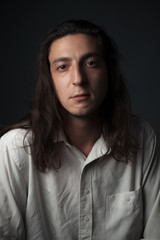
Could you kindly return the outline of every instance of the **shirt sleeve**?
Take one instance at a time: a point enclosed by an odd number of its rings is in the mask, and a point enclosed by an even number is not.
[[[16,148],[12,147],[7,143],[0,140],[0,239],[15,239],[20,240],[25,239],[24,220],[25,219],[26,189],[25,182],[21,172],[16,163],[15,158],[19,158],[16,152]]]
[[[160,238],[160,162],[159,151],[157,146],[156,137],[153,131],[153,130],[149,133],[149,138],[147,135],[144,148],[145,149],[144,156],[144,162],[147,162],[147,164],[144,164],[143,175],[143,179],[142,183],[143,187],[143,204],[144,208],[143,210],[144,224],[143,237],[140,239],[153,240],[159,240]],[[145,160],[147,159],[148,161]]]

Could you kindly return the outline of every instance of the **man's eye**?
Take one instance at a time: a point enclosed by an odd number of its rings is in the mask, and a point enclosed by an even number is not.
[[[92,65],[96,62],[92,61],[88,61],[87,63],[88,65]]]
[[[66,69],[66,65],[61,65],[56,69],[59,70],[65,70]]]
[[[96,66],[96,62],[92,60],[89,61],[88,62],[87,60],[86,65],[91,66]]]

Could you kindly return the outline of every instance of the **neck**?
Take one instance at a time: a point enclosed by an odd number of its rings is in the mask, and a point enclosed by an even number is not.
[[[80,150],[85,156],[88,156],[93,146],[100,136],[102,131],[102,120],[100,117],[94,116],[86,118],[77,118],[73,116],[65,116],[64,125],[64,130],[70,144],[74,146]]]

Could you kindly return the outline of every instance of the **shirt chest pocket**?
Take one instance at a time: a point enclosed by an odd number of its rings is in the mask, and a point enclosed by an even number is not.
[[[137,189],[139,190],[128,192],[124,192],[116,194],[110,195],[107,197],[107,201],[106,222],[106,229],[108,234],[107,234],[110,239],[136,239],[136,237],[140,234],[142,227],[142,209],[141,205],[142,205],[141,189]],[[111,235],[109,234],[112,233]]]
[[[139,188],[137,191],[125,192],[112,195],[108,196],[108,207],[111,209],[127,209],[125,210],[130,209],[130,210],[135,209],[141,206],[141,191]]]

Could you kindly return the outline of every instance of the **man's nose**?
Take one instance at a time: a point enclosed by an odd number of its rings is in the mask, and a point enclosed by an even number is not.
[[[84,84],[85,80],[85,76],[83,71],[80,66],[76,65],[76,67],[75,65],[73,69],[72,80],[72,84],[75,85],[80,85]]]

